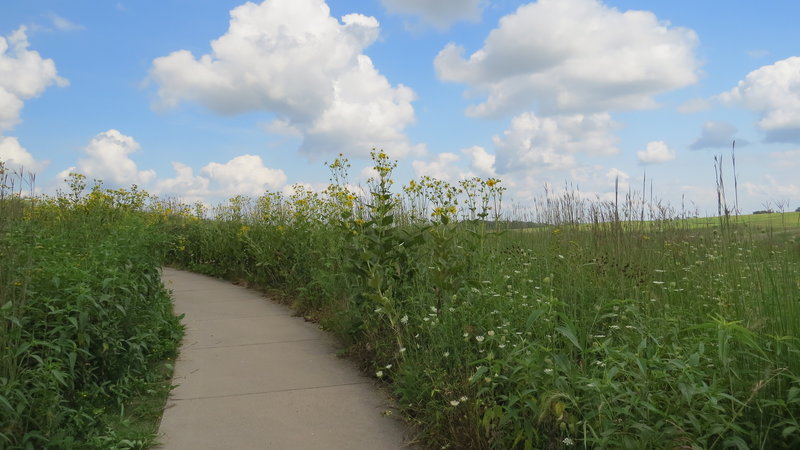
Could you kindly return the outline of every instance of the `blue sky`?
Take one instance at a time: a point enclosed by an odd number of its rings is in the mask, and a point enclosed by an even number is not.
[[[0,157],[10,167],[36,171],[38,190],[52,193],[68,171],[79,171],[110,186],[136,184],[160,196],[214,202],[238,194],[256,196],[265,190],[286,191],[296,182],[318,190],[328,181],[326,162],[342,152],[352,160],[352,183],[364,183],[370,148],[381,148],[399,161],[398,182],[427,174],[452,181],[473,176],[500,178],[509,189],[508,196],[523,205],[541,197],[547,183],[556,191],[567,183],[578,187],[586,198],[611,199],[615,181],[638,190],[645,172],[656,196],[679,208],[682,202],[704,215],[716,212],[713,155],[724,155],[728,175],[731,140],[736,139],[740,208],[744,212],[782,205],[800,207],[800,35],[794,22],[800,8],[794,1],[744,2],[735,6],[718,2],[651,2],[576,0],[444,0],[433,2],[422,0],[272,0],[247,4],[237,1],[27,1],[0,5]]]

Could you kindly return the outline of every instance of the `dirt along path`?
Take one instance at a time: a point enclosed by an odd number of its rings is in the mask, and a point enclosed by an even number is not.
[[[385,413],[390,410],[386,397],[348,361],[336,357],[337,348],[333,339],[315,325],[293,316],[287,307],[271,301],[258,292],[205,276],[164,268],[162,277],[167,288],[172,290],[176,313],[185,315],[183,321],[187,330],[175,368],[173,383],[177,386],[170,395],[160,426],[162,449],[406,449],[408,434],[401,421]]]

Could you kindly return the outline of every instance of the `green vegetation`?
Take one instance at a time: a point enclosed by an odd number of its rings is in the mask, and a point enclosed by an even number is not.
[[[147,195],[136,190],[103,190],[98,184],[85,196],[83,176],[72,176],[72,192],[52,197],[25,197],[19,185],[29,180],[6,171],[0,162],[0,336],[0,448],[147,448],[152,444],[165,399],[170,387],[171,366],[183,329],[172,312],[170,298],[160,281],[161,249],[166,237],[156,229],[154,221],[140,211]]]
[[[706,224],[627,196],[622,202],[586,202],[573,193],[549,197],[538,205],[535,220],[501,221],[503,189],[497,179],[468,179],[454,185],[428,178],[411,182],[398,193],[391,179],[395,164],[383,153],[374,153],[376,175],[362,193],[348,188],[346,159],[331,162],[332,179],[327,191],[316,193],[297,187],[291,196],[271,192],[255,199],[236,197],[212,210],[149,197],[135,189],[110,191],[97,186],[86,196],[81,176],[72,177],[72,192],[52,198],[25,198],[17,194],[0,198],[0,289],[4,329],[0,381],[0,438],[6,447],[146,447],[152,443],[152,428],[131,422],[131,404],[151,420],[160,400],[139,401],[142,391],[164,392],[164,360],[173,357],[180,330],[158,277],[157,267],[164,262],[277,290],[292,298],[297,309],[337,334],[366,371],[389,386],[407,418],[420,426],[420,440],[432,448],[800,448],[800,251],[796,214],[718,219]]]
[[[347,188],[347,160],[332,162],[332,185],[320,195],[298,187],[290,197],[269,193],[257,199],[237,197],[215,209],[213,221],[180,204],[162,204],[167,232],[173,237],[167,256],[174,264],[229,279],[242,279],[289,293],[302,313],[320,318],[324,326],[338,334],[368,372],[389,384],[407,418],[421,426],[421,441],[435,448],[761,448],[797,448],[800,444],[800,245],[796,233],[756,233],[753,228],[718,220],[711,228],[672,218],[660,207],[643,222],[644,205],[582,202],[569,195],[542,203],[539,221],[552,224],[529,231],[505,230],[499,219],[503,191],[497,180],[464,180],[456,186],[427,178],[405,185],[402,195],[392,192],[394,163],[383,153],[375,153],[375,176],[362,196]]]

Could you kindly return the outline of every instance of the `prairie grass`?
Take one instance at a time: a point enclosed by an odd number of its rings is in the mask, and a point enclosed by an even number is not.
[[[762,232],[761,225],[718,220],[707,226],[660,203],[630,193],[615,202],[589,202],[571,190],[562,195],[549,194],[525,215],[508,220],[501,212],[503,190],[498,180],[467,179],[455,185],[427,178],[415,181],[395,193],[391,176],[395,165],[384,153],[373,153],[376,173],[363,196],[347,188],[347,161],[340,158],[331,163],[332,183],[324,193],[313,193],[298,187],[293,196],[270,193],[256,199],[238,197],[216,208],[212,217],[164,214],[164,226],[173,239],[167,255],[174,264],[222,277],[246,280],[290,294],[301,312],[321,318],[322,324],[339,336],[368,372],[389,385],[408,419],[421,427],[421,441],[432,448],[759,448],[797,448],[800,444],[800,242],[796,233]],[[536,227],[515,230],[524,222]]]
[[[161,407],[169,388],[170,359],[174,358],[183,329],[172,313],[170,298],[160,281],[161,243],[164,239],[145,214],[139,212],[145,196],[136,190],[103,190],[98,184],[84,196],[85,182],[79,175],[72,178],[72,192],[51,198],[28,195],[9,180],[19,180],[19,174],[12,174],[0,165],[0,341],[0,448],[146,448],[153,442]]]

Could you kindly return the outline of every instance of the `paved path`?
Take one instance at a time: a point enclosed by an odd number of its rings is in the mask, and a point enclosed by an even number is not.
[[[336,349],[331,337],[301,318],[293,317],[289,308],[270,301],[258,292],[201,275],[165,268],[162,277],[167,288],[173,290],[176,314],[185,314],[184,323],[187,328],[172,382],[177,385],[170,396],[159,428],[164,449],[367,449],[371,450],[404,448],[405,428],[398,420],[383,413],[388,409],[385,397],[350,362],[335,357]]]

